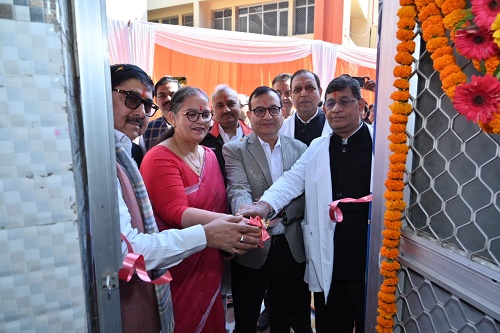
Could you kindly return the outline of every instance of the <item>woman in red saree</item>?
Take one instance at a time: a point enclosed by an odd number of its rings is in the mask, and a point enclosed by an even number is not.
[[[212,116],[207,95],[201,89],[190,87],[183,87],[175,94],[170,103],[169,121],[172,126],[160,139],[160,143],[148,151],[141,164],[141,171],[154,211],[158,226],[160,230],[175,228],[181,229],[196,224],[204,224],[227,213],[226,192],[222,175],[215,155],[211,149],[198,145],[208,132]],[[171,287],[175,324],[175,332],[183,333],[188,332],[225,332],[225,324],[224,311],[220,293],[221,278],[223,271],[223,263],[219,250],[206,248],[192,255],[177,265],[169,269],[172,275]]]

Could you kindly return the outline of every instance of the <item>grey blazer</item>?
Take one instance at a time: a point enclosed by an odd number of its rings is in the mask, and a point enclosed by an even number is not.
[[[233,141],[223,145],[223,152],[227,177],[227,193],[233,214],[244,204],[250,204],[259,199],[262,195],[273,183],[266,156],[261,144],[254,132],[239,141]],[[300,263],[305,262],[305,254],[302,231],[300,223],[303,219],[305,202],[303,194],[293,200],[284,208],[288,221],[285,227],[285,236],[288,242],[292,254],[295,260]],[[295,139],[280,134],[281,148],[283,156],[283,172],[289,170],[307,148],[305,144]],[[262,267],[266,261],[271,243],[270,239],[264,242],[265,247],[252,250],[233,259],[238,263],[249,268],[258,269]]]

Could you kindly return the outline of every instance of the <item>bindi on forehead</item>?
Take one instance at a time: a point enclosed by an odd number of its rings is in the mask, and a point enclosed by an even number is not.
[[[201,112],[202,110],[202,106],[200,104],[199,109]]]

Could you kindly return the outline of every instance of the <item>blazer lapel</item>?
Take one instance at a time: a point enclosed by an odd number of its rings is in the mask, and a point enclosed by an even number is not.
[[[250,155],[252,155],[262,171],[269,186],[271,186],[273,182],[271,177],[270,168],[267,161],[267,158],[260,142],[255,133],[250,133],[248,140],[248,151]]]

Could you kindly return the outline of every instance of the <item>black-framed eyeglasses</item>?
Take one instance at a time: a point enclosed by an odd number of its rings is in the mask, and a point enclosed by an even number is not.
[[[197,122],[201,115],[202,122],[206,123],[210,122],[213,116],[213,114],[209,111],[198,112],[193,110],[192,111],[184,112],[186,113],[181,112],[179,113],[186,115],[189,121],[192,122]]]
[[[129,108],[133,110],[137,109],[142,103],[144,106],[144,112],[147,117],[151,117],[155,114],[159,107],[151,101],[143,99],[139,94],[133,91],[127,91],[119,89],[113,89],[111,90],[119,93],[127,95],[126,96],[124,104]]]
[[[334,99],[329,99],[325,102],[325,106],[328,110],[332,110],[337,104],[337,103],[341,105],[343,107],[348,107],[354,102],[359,100],[355,98],[345,97],[344,97],[338,100]]]
[[[267,111],[269,111],[269,114],[272,116],[277,116],[280,112],[282,108],[277,106],[273,106],[266,108],[262,107],[258,107],[250,111],[253,111],[257,117],[264,117]]]

